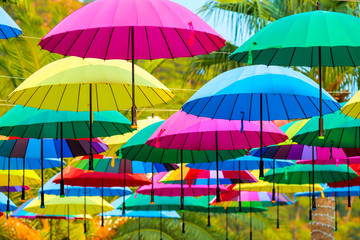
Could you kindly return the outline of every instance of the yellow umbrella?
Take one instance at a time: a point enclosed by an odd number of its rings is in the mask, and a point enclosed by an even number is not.
[[[135,73],[136,81],[135,102],[135,107],[145,107],[167,102],[171,100],[174,96],[171,91],[149,73],[139,67],[135,66],[135,72],[132,69],[132,65],[124,60],[112,60],[104,61],[99,59],[68,57],[51,63],[34,73],[21,84],[9,95],[9,99],[12,103],[42,109],[49,109],[59,111],[89,111],[90,145],[91,146],[93,111],[121,110],[132,107],[133,94],[132,87],[132,73]],[[89,170],[93,170],[93,155],[91,147],[89,153]],[[136,119],[131,127],[136,128]]]
[[[104,138],[103,141],[107,144],[109,149],[105,152],[101,154],[103,155],[113,157],[117,157],[116,153],[123,144],[125,143],[139,131],[144,128],[154,123],[158,122],[162,120],[161,118],[157,116],[152,116],[154,117],[148,117],[147,119],[143,119],[138,121],[138,127],[136,131],[126,133],[122,135],[118,135]]]
[[[341,109],[342,113],[343,113],[348,116],[350,116],[354,118],[360,118],[360,91],[358,91]]]
[[[35,185],[40,184],[41,180],[37,174],[32,170],[25,170],[24,178],[23,175],[23,170],[10,170],[10,179],[9,186],[20,186],[24,183],[22,182],[25,181],[25,185],[32,186],[30,185]],[[0,170],[0,186],[7,186],[8,184],[8,170]]]

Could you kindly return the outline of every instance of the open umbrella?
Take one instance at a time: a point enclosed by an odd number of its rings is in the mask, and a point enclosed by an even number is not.
[[[9,96],[9,100],[15,104],[43,109],[49,109],[59,111],[89,111],[89,137],[91,142],[93,135],[93,112],[98,111],[119,110],[129,108],[132,100],[132,95],[130,94],[131,72],[130,64],[122,60],[116,60],[104,61],[97,59],[84,59],[73,57],[69,57],[51,63],[34,73],[17,87]],[[166,87],[150,74],[138,66],[136,73],[138,79],[137,103],[138,107],[153,106],[160,103],[164,103],[172,99],[173,95]],[[91,158],[93,153],[90,148],[88,154]],[[90,163],[90,170],[93,170]]]
[[[263,140],[262,134],[263,130],[262,124],[263,120],[269,121],[274,120],[306,118],[319,115],[319,107],[317,91],[318,87],[316,83],[306,76],[289,68],[259,65],[257,66],[243,67],[231,70],[221,74],[206,84],[199,90],[182,106],[182,110],[193,115],[214,118],[233,120],[241,120],[256,121],[260,120],[260,139]],[[340,106],[333,97],[324,90],[320,89],[324,95],[323,103],[324,101],[324,113],[330,113],[338,110]],[[263,178],[263,162],[261,159],[260,164],[260,178]]]
[[[23,34],[21,29],[20,28],[15,22],[6,12],[1,6],[0,8],[0,39],[8,39],[13,37],[17,37],[22,34]]]
[[[360,42],[353,40],[359,38],[360,34],[359,28],[360,24],[359,18],[350,15],[334,12],[320,11],[320,4],[318,1],[318,11],[305,12],[285,17],[270,24],[258,32],[235,51],[229,58],[239,62],[245,62],[257,64],[295,66],[319,67],[319,76],[318,78],[320,87],[319,100],[319,136],[323,137],[323,126],[322,115],[326,114],[323,110],[322,92],[321,85],[322,87],[321,66],[327,66],[333,67],[342,66],[349,66],[354,67],[359,66],[360,62],[356,59],[360,51]]]
[[[41,41],[39,45],[46,50],[64,55],[77,56],[83,58],[118,59],[132,60],[132,101],[132,123],[136,128],[136,109],[140,104],[135,98],[135,78],[136,72],[134,66],[135,59],[148,59],[190,57],[202,54],[208,54],[225,46],[225,40],[218,34],[203,20],[183,6],[168,0],[143,0],[137,1],[119,0],[100,0],[88,4],[71,14],[52,29]]]

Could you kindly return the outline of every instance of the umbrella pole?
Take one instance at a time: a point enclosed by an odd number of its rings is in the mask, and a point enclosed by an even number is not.
[[[141,217],[139,217],[138,220],[138,229],[139,227],[138,236],[138,240],[140,240],[141,236]]]
[[[348,209],[351,209],[351,204],[350,189],[350,178],[349,174],[350,174],[349,158],[347,158],[347,171],[348,175],[347,173],[348,190]]]
[[[260,97],[260,164],[259,169],[260,173],[259,174],[259,178],[260,180],[264,180],[264,170],[263,153],[263,96],[261,92]]]
[[[185,233],[185,212],[183,212],[182,219],[182,233]]]
[[[239,161],[239,167],[238,165],[239,169],[239,206],[238,213],[240,214],[242,213],[242,209],[241,194],[241,176],[240,178],[241,174],[241,163],[239,159],[238,163]]]
[[[8,158],[8,180],[7,193],[8,197],[7,202],[7,210],[6,208],[7,217],[8,219],[8,215],[10,212],[10,155]]]
[[[279,187],[278,185],[277,198],[277,225],[276,230],[279,230],[280,228],[280,218],[279,220],[280,216],[279,209],[280,204],[279,195]]]
[[[321,47],[319,47],[319,109],[320,113],[319,122],[319,134],[318,138],[320,139],[324,139],[323,122],[322,104],[322,80],[321,69],[322,71],[321,62]],[[318,2],[318,8],[320,8],[320,4]]]
[[[312,195],[312,210],[316,210],[316,206],[315,191],[315,186],[314,188],[315,180],[315,161],[314,150],[314,146],[312,146],[312,188],[313,186]]]
[[[250,240],[252,240],[252,210],[251,201],[250,204]]]
[[[180,166],[181,170],[181,200],[180,211],[184,212],[184,194],[183,179],[183,152],[184,151],[180,150],[181,157],[180,157],[181,162]]]
[[[87,232],[86,217],[86,188],[84,185],[84,233],[86,236]]]
[[[25,200],[25,156],[23,159],[23,174],[22,189],[22,193],[21,202],[24,202]]]
[[[312,205],[311,200],[311,187],[309,183],[309,222],[312,222],[312,212],[311,203]],[[310,175],[310,171],[309,174],[309,182],[310,184],[310,179],[311,179]]]
[[[43,154],[44,150],[43,143],[43,139],[41,139],[41,185],[42,183],[41,190],[41,203],[40,208],[45,208],[44,199],[44,186],[43,188],[44,182],[44,158]]]
[[[101,221],[102,219],[101,223],[101,227],[104,227],[104,213],[103,208],[104,198],[103,200],[104,196],[104,192],[103,179],[102,180],[102,186],[101,190],[102,204],[101,208],[102,212]]]
[[[152,186],[151,191],[151,200],[150,204],[155,204],[154,199],[154,177],[153,179],[154,175],[154,164],[152,161],[152,182],[151,186],[152,184],[151,188]]]
[[[135,56],[134,39],[134,27],[132,27],[131,35],[132,45],[132,83],[132,106],[131,110],[132,116],[132,123],[131,127],[132,129],[136,129],[137,127],[137,111],[135,101],[135,65],[134,61]]]
[[[162,240],[162,206],[160,206],[160,240]]]
[[[217,183],[216,194],[216,202],[221,202],[220,195],[219,178],[219,167],[218,150],[218,133],[216,130],[215,134],[216,142],[216,174],[217,180],[216,178]]]
[[[338,229],[337,228],[338,224],[337,219],[338,215],[337,217],[338,213],[337,215],[337,202],[336,189],[335,192],[335,228],[334,229],[336,233]]]
[[[64,198],[65,196],[64,186],[63,171],[63,124],[61,121],[60,126],[60,140],[61,138],[60,144],[61,152],[60,150],[61,154],[61,172],[60,189],[60,198]]]
[[[228,208],[226,208],[226,240],[228,240]]]
[[[123,188],[124,186],[123,197],[122,212],[123,215],[125,215],[125,207],[126,209],[125,202],[125,194],[126,178],[126,161],[128,160],[124,159],[124,169],[123,173],[124,171],[124,175]]]
[[[92,136],[93,136],[92,132],[93,116],[92,99],[92,84],[89,84],[89,93],[90,97],[89,112],[90,116],[89,129],[90,134],[89,135],[90,139],[89,154],[89,165],[88,170],[90,171],[94,171],[93,164],[93,160],[92,143]]]
[[[207,227],[211,227],[210,207],[210,178],[208,178],[208,205],[207,209],[208,213],[208,222]]]

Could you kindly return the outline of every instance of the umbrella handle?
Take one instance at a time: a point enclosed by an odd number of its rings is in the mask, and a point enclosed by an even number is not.
[[[22,191],[21,202],[25,202],[25,158],[23,158],[23,176],[22,187]]]
[[[183,211],[183,216],[182,221],[183,219],[182,224],[182,232],[184,235],[185,231],[185,214]]]

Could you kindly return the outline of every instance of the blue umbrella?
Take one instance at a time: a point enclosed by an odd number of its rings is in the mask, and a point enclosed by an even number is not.
[[[22,30],[20,28],[14,21],[6,12],[3,8],[0,7],[0,39],[8,39],[13,37],[17,37],[22,34]]]
[[[0,193],[0,212],[5,212],[6,210],[7,214],[9,211],[13,211],[17,209],[17,207],[6,195],[1,192]]]
[[[231,160],[227,160],[219,162],[219,171],[225,171],[246,170],[250,170],[259,169],[260,159],[260,158],[252,156],[247,155],[242,157],[241,157]],[[208,170],[216,170],[216,163],[212,162],[208,162],[210,163],[203,163],[187,164],[186,166],[190,168]],[[294,164],[292,161],[286,160],[276,160],[275,163],[275,168],[280,168],[293,165]],[[273,161],[273,159],[267,158],[263,158],[264,164],[264,168],[267,169],[274,168]]]
[[[10,158],[10,170],[14,170],[29,169],[33,170],[37,169],[41,169],[41,159],[39,158]],[[44,169],[49,168],[55,168],[60,167],[61,163],[60,159],[54,158],[44,158],[43,161],[43,167]],[[0,169],[3,170],[7,170],[9,167],[9,158],[7,157],[0,156]]]
[[[206,84],[199,90],[182,106],[182,110],[190,114],[198,116],[220,119],[237,120],[247,120],[249,121],[260,120],[260,142],[262,142],[262,124],[263,120],[269,121],[276,120],[307,118],[320,115],[320,112],[324,114],[331,113],[337,110],[341,107],[333,97],[323,89],[320,90],[324,96],[322,99],[323,106],[321,112],[320,109],[319,86],[312,80],[306,76],[289,68],[274,66],[258,65],[238,68],[228,71],[219,75]],[[262,144],[260,144],[260,179],[264,179],[264,165],[262,151]],[[320,129],[323,129],[322,122],[319,123]],[[273,188],[273,194],[275,194],[275,188]]]
[[[160,232],[162,228],[162,223],[161,219],[164,218],[174,218],[175,220],[181,216],[175,211],[130,211],[126,210],[125,213],[121,210],[117,208],[120,208],[123,204],[124,200],[123,198],[119,198],[114,201],[110,204],[114,207],[114,210],[104,213],[105,216],[112,217],[131,217],[138,218],[139,227],[138,234],[138,239],[142,238],[141,237],[140,235],[141,231],[141,218],[160,218]],[[129,197],[126,197],[125,202],[126,200]]]
[[[103,187],[99,188],[91,187],[84,187],[76,186],[64,185],[65,195],[69,197],[73,196],[77,197],[84,196],[86,192],[86,196],[101,196],[102,198],[106,196],[122,196],[123,194],[127,195],[132,193],[132,192],[128,187],[122,188],[124,187]],[[60,196],[60,191],[59,184],[54,183],[53,180],[61,173],[56,173],[49,181],[44,184],[43,188],[44,194],[52,195],[56,195]],[[102,227],[103,225],[103,219],[104,215],[102,215]],[[41,190],[39,190],[38,193],[41,194]]]

